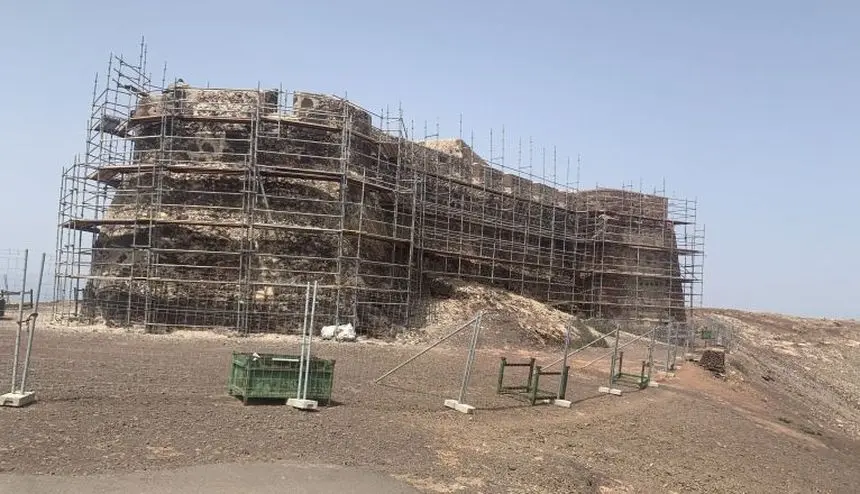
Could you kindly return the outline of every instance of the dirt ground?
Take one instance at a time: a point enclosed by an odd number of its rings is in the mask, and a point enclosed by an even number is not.
[[[559,353],[551,348],[500,350],[484,341],[479,349],[467,402],[477,407],[475,415],[463,415],[442,407],[444,398],[456,398],[466,353],[465,339],[437,348],[377,385],[372,380],[422,348],[414,345],[373,342],[315,344],[315,355],[336,359],[334,405],[312,414],[276,404],[245,405],[225,392],[231,351],[298,353],[298,340],[290,337],[233,338],[201,333],[145,335],[115,330],[43,330],[37,334],[31,382],[40,401],[24,409],[0,408],[0,472],[23,474],[80,475],[170,469],[222,463],[292,462],[368,468],[406,482],[425,492],[543,493],[578,492],[855,492],[860,484],[860,440],[844,422],[851,419],[852,388],[839,386],[838,369],[817,380],[819,370],[833,365],[822,360],[780,354],[746,340],[752,333],[736,337],[728,378],[722,380],[686,361],[674,377],[663,377],[659,388],[626,391],[621,397],[602,395],[596,389],[605,382],[609,364],[603,360],[582,371],[576,369],[606,352],[604,347],[577,354],[567,391],[572,410],[545,405],[530,407],[512,397],[495,395],[499,356],[517,360],[534,355],[541,364],[555,359]],[[843,325],[840,332],[813,333],[851,351],[839,362],[845,379],[856,377],[860,365],[850,341],[860,340],[860,329]],[[9,370],[14,338],[13,323],[0,320],[0,363]],[[786,329],[780,324],[766,326],[747,320],[759,332],[756,342]],[[643,350],[630,349],[626,358],[635,368]],[[791,333],[798,342],[813,335],[797,331]],[[797,368],[812,376],[792,380]],[[9,375],[4,371],[0,386],[8,387]],[[828,384],[812,393],[815,382]],[[744,370],[732,365],[733,354]],[[807,404],[824,402],[814,410]]]
[[[334,492],[356,494],[415,494],[419,492],[407,484],[381,473],[365,471],[361,469],[323,465],[293,464],[286,462],[266,462],[199,465],[169,469],[79,476],[0,474],[0,492],[51,494],[200,494],[235,492],[259,494],[330,494]]]

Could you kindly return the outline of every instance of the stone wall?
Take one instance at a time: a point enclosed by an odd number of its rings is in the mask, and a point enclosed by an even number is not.
[[[676,307],[672,317],[683,318],[683,289],[678,293],[674,278],[679,275],[676,241],[665,198],[619,190],[564,192],[491,167],[461,140],[417,142],[391,136],[374,127],[369,113],[344,100],[312,93],[295,93],[291,108],[279,111],[277,91],[206,89],[179,85],[157,94],[143,94],[125,127],[133,146],[132,167],[113,176],[114,194],[94,243],[93,278],[86,291],[86,310],[111,322],[134,322],[142,319],[163,326],[240,326],[256,332],[297,325],[302,311],[304,282],[317,281],[322,285],[320,317],[326,322],[353,322],[366,329],[404,325],[405,314],[420,304],[422,280],[443,276],[456,276],[502,287],[576,312],[613,317],[666,317],[666,306]]]

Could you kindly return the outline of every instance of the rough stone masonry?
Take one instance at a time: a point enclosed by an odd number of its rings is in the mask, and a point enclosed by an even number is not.
[[[353,323],[361,332],[389,330],[420,323],[424,301],[433,296],[432,279],[452,277],[498,286],[588,317],[684,320],[686,279],[679,262],[680,251],[667,197],[610,189],[564,191],[487,163],[460,139],[421,142],[408,138],[402,128],[381,128],[370,113],[343,99],[311,93],[293,93],[290,106],[279,105],[279,91],[195,88],[184,84],[137,95],[133,112],[119,123],[113,122],[106,139],[131,149],[122,163],[98,163],[90,178],[112,192],[101,217],[70,225],[95,232],[91,274],[83,295],[84,314],[116,324],[144,323],[149,327],[225,327],[248,331],[293,331],[304,314],[306,282],[319,284],[317,321],[321,324]]]

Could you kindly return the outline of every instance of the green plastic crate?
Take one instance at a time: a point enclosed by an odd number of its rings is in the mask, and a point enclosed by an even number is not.
[[[230,395],[241,397],[246,404],[249,399],[283,399],[296,398],[299,372],[299,357],[291,355],[241,353],[233,352],[228,391]],[[307,398],[324,405],[330,404],[334,373],[335,360],[312,358],[310,362],[307,391]]]

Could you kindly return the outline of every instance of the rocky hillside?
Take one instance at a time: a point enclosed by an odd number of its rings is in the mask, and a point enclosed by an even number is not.
[[[705,325],[730,329],[727,380],[747,384],[772,392],[776,402],[768,402],[768,407],[781,414],[785,422],[796,423],[801,430],[816,433],[826,430],[845,433],[850,436],[860,437],[860,321],[804,318],[765,313],[753,313],[735,310],[705,309],[696,312],[696,316]]]
[[[496,348],[539,347],[558,344],[563,341],[565,329],[572,321],[571,334],[572,345],[584,344],[603,335],[599,331],[577,319],[571,319],[571,315],[539,301],[499,288],[455,279],[441,278],[431,281],[430,290],[432,294],[425,308],[425,325],[415,331],[404,334],[400,339],[406,341],[419,341],[436,339],[474,317],[479,311],[483,311],[481,341],[483,345]]]

